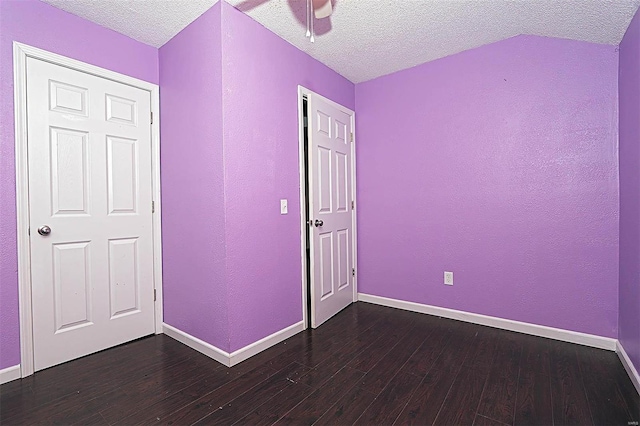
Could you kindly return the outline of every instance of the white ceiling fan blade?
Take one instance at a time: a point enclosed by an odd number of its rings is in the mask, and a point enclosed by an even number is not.
[[[313,5],[315,18],[318,19],[326,18],[332,14],[332,5],[331,0],[313,0]]]

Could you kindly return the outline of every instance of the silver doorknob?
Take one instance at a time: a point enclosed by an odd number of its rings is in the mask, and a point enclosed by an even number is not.
[[[321,220],[317,220],[316,218],[315,222],[315,226],[318,227],[324,226],[323,225],[323,221]]]
[[[49,226],[45,225],[38,227],[38,233],[43,236],[49,235],[51,233],[51,229]]]

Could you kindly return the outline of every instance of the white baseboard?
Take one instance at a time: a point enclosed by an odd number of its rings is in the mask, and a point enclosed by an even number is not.
[[[222,350],[208,343],[170,325],[163,323],[163,332],[167,335],[201,353],[229,367],[229,360],[230,358],[229,353]]]
[[[20,378],[21,374],[20,365],[13,365],[15,366],[5,368],[0,370],[0,385]]]
[[[231,353],[224,351],[185,332],[163,322],[163,330],[165,334],[225,365],[229,367],[233,366],[304,330],[304,322],[300,321],[275,333]]]
[[[271,347],[304,330],[304,322],[301,321],[274,333],[262,339],[235,351],[230,354],[230,366],[233,366]]]
[[[616,350],[616,351],[620,360],[636,389],[640,395],[640,375],[630,359],[624,348],[618,340]]]
[[[366,294],[358,293],[358,300],[375,304],[447,318],[512,331],[593,347],[612,351],[616,350],[616,339],[550,327],[500,318],[446,308]]]

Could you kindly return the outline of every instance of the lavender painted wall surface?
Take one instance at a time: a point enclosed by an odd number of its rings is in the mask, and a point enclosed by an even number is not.
[[[620,45],[619,72],[619,145],[620,189],[620,258],[619,339],[637,370],[640,371],[640,10],[633,19]]]
[[[617,54],[612,46],[530,36],[518,36],[357,85],[359,282],[361,292],[615,338],[617,334],[618,243],[617,94]],[[444,270],[455,271],[454,287],[442,285]]]
[[[162,140],[161,167],[163,214],[163,261],[164,317],[166,323],[227,351],[229,347],[228,324],[228,303],[225,279],[224,200],[222,125],[222,73],[220,4],[219,2],[159,49],[161,99],[161,136]]]
[[[140,43],[120,34],[35,0],[1,0],[0,5],[0,111],[0,370],[20,363],[17,269],[15,188],[14,139],[13,73],[12,42],[17,41],[154,83],[158,83],[157,49]]]
[[[302,85],[354,110],[354,87],[352,83],[285,41],[233,7],[222,3],[223,36],[224,137],[226,214],[227,275],[230,305],[229,313],[231,345],[233,351],[302,320],[298,149],[297,86]],[[280,215],[279,201],[282,197],[288,199],[289,215]]]

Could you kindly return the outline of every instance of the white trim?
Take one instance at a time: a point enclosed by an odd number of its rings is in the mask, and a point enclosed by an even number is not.
[[[303,321],[294,324],[242,348],[231,353],[230,356],[230,366],[233,366],[279,343],[300,332],[305,330],[305,326]]]
[[[236,351],[229,353],[174,327],[167,324],[163,324],[164,333],[197,351],[219,362],[228,367],[233,366],[279,343],[304,330],[304,322],[301,321],[263,338]]]
[[[21,372],[20,365],[13,365],[15,366],[5,368],[0,371],[0,385],[21,378]]]
[[[355,112],[354,111],[340,104],[309,89],[301,85],[298,85],[299,90],[305,95],[312,95],[317,98],[322,100],[322,101],[327,103],[334,107],[354,116]],[[355,136],[355,128],[354,131]]]
[[[224,351],[185,332],[163,322],[163,330],[165,334],[201,353],[229,367],[229,353]]]
[[[352,233],[353,255],[353,266],[356,272],[353,282],[353,294],[352,301],[357,302],[357,278],[358,274],[357,263],[357,223],[356,218],[357,214],[356,169],[356,152],[355,145],[356,141],[355,112],[301,85],[298,85],[298,113],[299,135],[299,160],[300,196],[301,250],[302,275],[301,279],[302,285],[302,309],[304,329],[307,328],[309,314],[307,311],[307,275],[306,252],[306,228],[307,224],[305,220],[306,213],[305,198],[306,200],[305,183],[304,154],[304,135],[303,112],[303,96],[312,94],[316,97],[349,114],[351,118],[351,128],[353,135],[353,143],[351,143],[352,173],[352,197],[355,207],[352,211]],[[311,309],[314,309],[313,304]]]
[[[616,343],[616,352],[622,364],[630,378],[638,393],[640,394],[640,375],[635,367],[631,361],[628,355],[619,340]]]
[[[375,304],[457,320],[537,336],[613,351],[616,350],[616,339],[539,325],[495,317],[423,304],[405,301],[367,294],[359,293],[358,300]]]
[[[160,187],[160,136],[159,89],[158,85],[89,64],[13,41],[14,99],[16,191],[18,275],[20,328],[21,378],[34,374],[31,292],[31,270],[30,247],[28,230],[29,224],[29,200],[27,144],[26,66],[27,56],[148,91],[151,98],[151,108],[154,118],[151,128],[152,150],[153,195],[155,203],[155,212],[153,216],[154,274],[154,287],[156,291],[155,314],[155,333],[161,333],[163,313],[162,294],[161,210]]]
[[[153,123],[151,124],[152,152],[152,174],[154,207],[155,211],[152,216],[153,222],[152,222],[154,262],[154,286],[156,299],[155,302],[155,333],[159,334],[163,332],[163,278],[162,245],[162,210],[161,193],[160,150],[161,146],[160,139],[160,111],[159,86],[153,85],[151,92],[151,110],[153,114]]]
[[[16,197],[18,273],[20,329],[21,377],[25,377],[34,373],[31,291],[31,267],[29,233],[29,202],[27,142],[26,67],[27,55],[22,46],[14,41],[13,48],[14,95],[15,145]]]
[[[299,138],[299,168],[300,206],[301,258],[301,268],[302,274],[301,278],[302,286],[302,307],[303,323],[306,330],[308,322],[307,301],[308,296],[307,287],[307,273],[306,250],[306,207],[305,202],[306,198],[305,183],[304,150],[304,124],[303,97],[306,91],[302,86],[298,86],[298,116]]]
[[[159,87],[158,85],[123,74],[93,65],[74,59],[14,41],[14,52],[17,50],[23,53],[25,57],[30,57],[39,59],[50,63],[67,67],[79,71],[145,90],[151,92]]]
[[[351,126],[353,137],[351,145],[352,163],[352,200],[354,204],[352,211],[352,232],[353,256],[352,260],[355,273],[353,277],[353,294],[352,301],[355,302],[358,300],[357,283],[358,274],[357,257],[357,213],[358,205],[356,200],[357,196],[356,191],[357,186],[356,183],[356,145],[355,112],[351,110]]]

